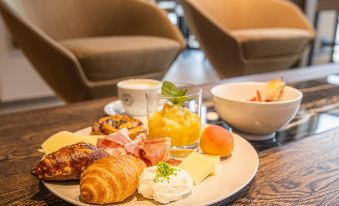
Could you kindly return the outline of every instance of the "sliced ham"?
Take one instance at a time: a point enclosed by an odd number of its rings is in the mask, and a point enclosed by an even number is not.
[[[99,138],[97,142],[97,146],[102,148],[111,155],[116,156],[122,155],[129,154],[139,157],[149,166],[154,165],[161,161],[166,161],[170,158],[170,153],[171,139],[169,138],[154,139],[150,140],[146,140],[146,135],[142,134],[138,135],[133,141],[129,137],[127,129],[122,129],[117,132],[113,133],[102,138]]]
[[[99,138],[97,142],[97,146],[100,147],[104,148],[106,152],[110,153],[109,154],[114,156],[126,154],[125,147],[125,145],[133,141],[129,138],[128,131],[127,129],[122,129],[117,132],[113,133],[102,138]]]
[[[166,162],[170,157],[170,153],[171,139],[169,138],[161,138],[157,139],[145,140],[141,146],[140,152],[140,156],[148,166],[154,165],[161,161],[162,161]]]
[[[99,138],[96,145],[104,148],[110,148],[123,147],[128,143],[132,141],[129,137],[127,129],[122,129],[117,132],[113,133],[102,138]]]
[[[140,145],[144,142],[142,141],[146,140],[146,136],[143,132],[142,134],[140,134],[132,141],[126,144],[125,147],[126,153],[129,154],[133,155],[137,157],[140,157]]]
[[[140,149],[141,142],[137,141],[133,140],[135,141],[129,142],[131,143],[126,144],[124,148],[127,154],[129,154],[133,155],[137,157],[139,157]]]

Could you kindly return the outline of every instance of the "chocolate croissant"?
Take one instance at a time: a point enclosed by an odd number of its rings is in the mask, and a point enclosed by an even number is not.
[[[45,156],[32,172],[38,179],[46,180],[61,181],[79,179],[82,172],[84,172],[87,167],[96,160],[100,159],[109,155],[103,149],[87,143],[79,143],[71,145],[62,148],[57,151]]]
[[[88,167],[85,171],[81,176],[80,183],[80,190],[81,196],[86,202],[94,204],[107,204],[111,203],[120,202],[124,200],[136,192],[138,185],[139,177],[143,171],[145,167],[145,163],[140,159],[136,157],[128,155],[124,156],[114,156],[106,157],[102,159],[96,161]]]

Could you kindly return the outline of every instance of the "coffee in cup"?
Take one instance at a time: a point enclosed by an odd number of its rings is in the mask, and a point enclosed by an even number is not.
[[[149,79],[128,79],[130,80],[125,80],[118,82],[117,86],[118,88],[118,95],[126,112],[127,113],[131,115],[138,116],[143,116],[147,115],[147,102],[145,92],[146,91],[151,88],[157,88],[161,87],[161,82],[157,80]]]

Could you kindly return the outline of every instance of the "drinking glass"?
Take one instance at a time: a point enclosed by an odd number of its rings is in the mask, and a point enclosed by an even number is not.
[[[149,138],[153,139],[167,137],[171,138],[171,155],[178,157],[184,157],[194,150],[197,150],[199,146],[199,139],[201,128],[201,124],[200,113],[201,107],[202,89],[189,84],[176,84],[176,87],[183,89],[187,89],[185,96],[175,97],[162,96],[160,88],[154,88],[150,89],[146,92],[147,106],[147,113],[149,134]]]

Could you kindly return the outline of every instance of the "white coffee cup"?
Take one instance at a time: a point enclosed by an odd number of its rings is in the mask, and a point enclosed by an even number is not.
[[[161,82],[157,80],[149,79],[128,79],[130,80],[125,80],[118,82],[117,86],[118,90],[118,95],[127,114],[133,115],[136,116],[146,116],[147,114],[147,102],[145,93],[148,89],[153,88],[157,88],[161,87]]]

